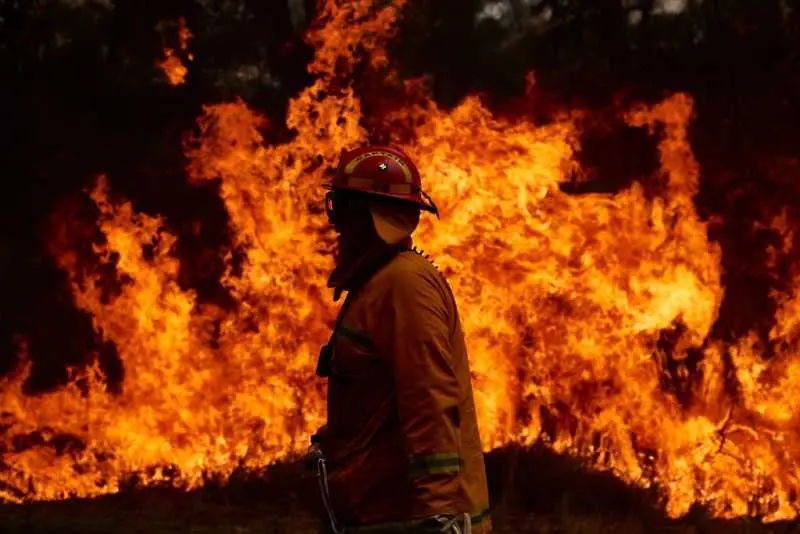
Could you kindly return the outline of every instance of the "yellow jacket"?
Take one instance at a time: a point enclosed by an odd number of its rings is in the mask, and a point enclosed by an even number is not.
[[[415,520],[440,514],[471,514],[475,534],[491,533],[484,462],[479,436],[466,349],[455,299],[444,277],[428,261],[416,252],[405,250],[393,255],[359,290],[349,293],[328,346],[332,349],[320,362],[321,374],[328,377],[328,423],[319,440],[328,461],[330,488],[335,513],[344,524],[359,527],[356,532],[391,532]]]

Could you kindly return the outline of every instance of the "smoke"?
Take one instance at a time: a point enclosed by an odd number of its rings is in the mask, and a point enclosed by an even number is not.
[[[488,1],[476,16],[477,23],[485,20],[490,19],[500,22],[505,26],[510,26],[511,22],[508,18],[513,14],[510,6],[506,1],[500,0]]]
[[[304,0],[288,0],[288,3],[292,24],[296,32],[300,32],[307,26],[308,20],[308,13],[306,12],[306,8]]]
[[[655,3],[653,12],[656,14],[675,14],[683,12],[687,8],[688,0],[660,0]]]

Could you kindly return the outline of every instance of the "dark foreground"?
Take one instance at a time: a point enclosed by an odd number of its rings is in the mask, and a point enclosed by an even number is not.
[[[317,533],[315,480],[296,463],[272,467],[260,477],[238,476],[224,488],[210,481],[202,490],[185,492],[171,488],[136,489],[135,484],[120,494],[97,499],[0,506],[0,534],[107,534],[171,534],[175,533],[222,534]],[[523,452],[506,450],[490,454],[487,463],[493,497],[495,532],[543,534],[631,534],[670,533],[779,534],[800,532],[800,523],[790,522],[765,525],[756,520],[723,521],[711,519],[699,508],[680,521],[669,520],[653,506],[655,494],[630,489],[610,476],[588,473],[569,460],[541,450]]]

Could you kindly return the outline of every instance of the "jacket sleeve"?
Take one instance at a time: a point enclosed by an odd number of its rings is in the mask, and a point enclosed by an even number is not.
[[[420,517],[451,512],[460,507],[457,478],[462,468],[460,453],[460,440],[459,385],[454,371],[450,340],[450,327],[452,320],[441,285],[420,273],[411,272],[394,280],[383,303],[378,321],[383,327],[376,345],[380,353],[385,355],[393,371],[400,423],[407,457],[409,474],[414,490],[413,516]]]

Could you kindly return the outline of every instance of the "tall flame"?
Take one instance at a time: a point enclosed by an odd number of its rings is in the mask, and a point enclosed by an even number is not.
[[[638,182],[615,194],[568,195],[558,187],[581,169],[575,160],[582,116],[568,113],[547,126],[492,115],[475,96],[444,111],[410,82],[417,103],[393,112],[385,120],[413,125],[413,136],[393,139],[417,159],[428,188],[446,215],[440,223],[424,219],[417,238],[434,256],[457,293],[470,351],[482,434],[486,450],[511,442],[547,444],[636,485],[660,487],[668,514],[681,517],[696,502],[724,518],[758,513],[771,520],[795,517],[800,443],[797,432],[800,325],[800,276],[790,294],[776,296],[781,303],[772,335],[780,354],[766,361],[752,336],[728,346],[709,337],[723,294],[719,247],[711,242],[693,204],[701,174],[687,137],[693,111],[692,98],[679,93],[652,107],[638,107],[625,113],[627,124],[658,133],[663,189],[653,197]],[[170,251],[176,240],[160,219],[135,212],[130,203],[113,197],[103,177],[90,194],[100,212],[98,224],[105,240],[94,252],[115,270],[121,289],[110,297],[69,248],[53,246],[58,263],[70,276],[76,305],[91,314],[97,334],[114,344],[126,368],[122,391],[111,395],[97,367],[77,371],[67,387],[40,397],[22,395],[26,366],[0,383],[6,429],[1,444],[0,499],[50,499],[115,492],[126,474],[137,471],[146,483],[164,480],[194,488],[208,471],[225,477],[238,467],[257,468],[301,451],[324,416],[322,385],[313,378],[314,360],[335,312],[323,283],[332,264],[329,231],[317,206],[324,169],[333,165],[340,150],[366,141],[359,98],[342,80],[357,50],[378,70],[389,64],[382,44],[391,33],[400,3],[380,8],[370,2],[327,2],[322,6],[321,23],[308,37],[318,51],[310,68],[318,80],[290,103],[287,124],[297,135],[286,145],[266,146],[261,134],[267,122],[241,102],[207,106],[198,122],[200,135],[187,146],[188,176],[194,184],[216,179],[230,219],[234,247],[245,252],[241,263],[230,258],[222,282],[238,302],[234,311],[213,306],[177,284],[179,261]],[[687,402],[664,385],[668,362],[679,378],[689,376],[688,355],[700,353]],[[730,364],[740,387],[735,395],[725,385]],[[14,437],[37,434],[37,446],[20,447]],[[67,435],[78,445],[59,447],[56,437]]]
[[[164,58],[158,64],[172,86],[184,84],[188,69],[179,55],[183,53],[188,61],[193,60],[193,55],[188,52],[189,46],[189,41],[192,35],[183,17],[178,18],[178,29],[179,51],[165,45],[164,48]]]

